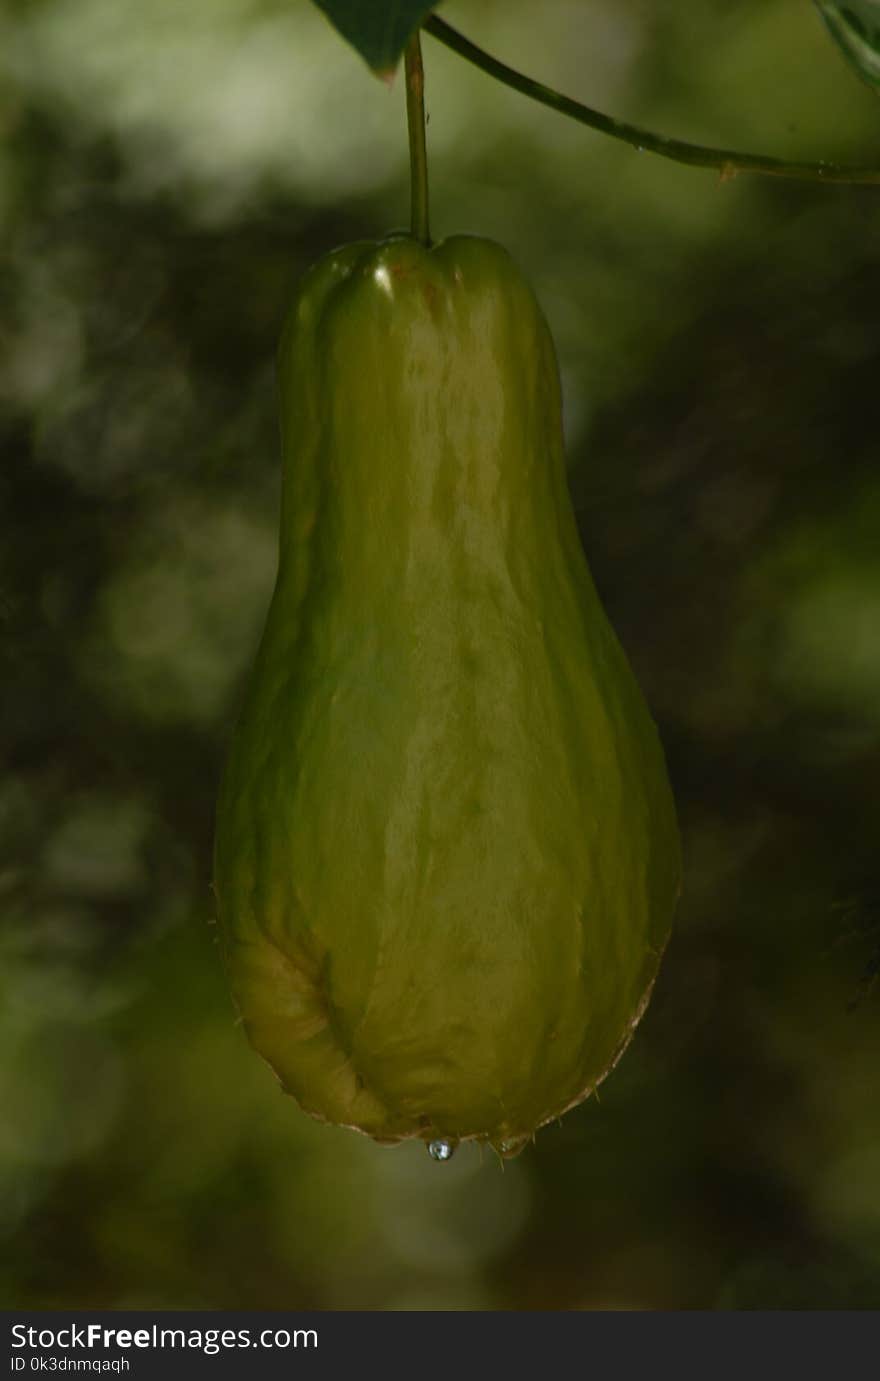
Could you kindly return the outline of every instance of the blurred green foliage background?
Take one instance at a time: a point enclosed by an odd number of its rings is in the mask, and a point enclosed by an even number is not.
[[[801,1309],[880,1306],[880,1002],[869,981],[880,944],[880,478],[876,412],[880,347],[880,192],[715,177],[637,154],[536,107],[425,39],[434,234],[470,231],[503,240],[534,284],[556,336],[564,383],[571,481],[586,548],[600,590],[662,727],[685,834],[686,892],[652,1005],[629,1052],[600,1093],[504,1168],[472,1147],[437,1167],[418,1145],[389,1150],[311,1122],[284,1096],[235,1026],[211,926],[211,817],[222,757],[273,582],[279,474],[272,358],[285,305],[303,270],[327,248],[406,223],[408,195],[402,80],[387,91],[305,0],[6,0],[0,14],[0,323],[2,770],[0,781],[0,1295],[5,1306],[264,1307],[381,1310]],[[441,13],[505,61],[592,104],[673,135],[795,157],[877,158],[880,103],[847,69],[806,0],[713,0],[677,7],[638,0],[453,1]]]

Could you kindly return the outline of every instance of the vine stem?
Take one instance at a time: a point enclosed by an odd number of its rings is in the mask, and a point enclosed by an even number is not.
[[[426,246],[430,245],[427,155],[426,146],[426,128],[424,98],[424,75],[419,32],[417,28],[407,43],[405,51],[405,68],[408,132],[409,138],[411,189],[411,234]]]
[[[585,125],[642,151],[649,152],[686,165],[717,169],[724,181],[744,172],[794,180],[855,185],[880,184],[880,168],[841,165],[833,162],[793,162],[767,156],[709,147],[665,137],[606,115],[582,104],[510,68],[481,49],[436,15],[431,15],[422,24],[424,30],[463,58],[504,84]]]

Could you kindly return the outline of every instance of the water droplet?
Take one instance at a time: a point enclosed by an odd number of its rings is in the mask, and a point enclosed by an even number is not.
[[[437,1162],[445,1162],[449,1161],[454,1153],[455,1147],[453,1143],[445,1139],[435,1139],[428,1143],[427,1149],[430,1157]]]
[[[511,1159],[519,1155],[529,1142],[530,1138],[526,1134],[518,1137],[505,1138],[498,1143],[496,1149],[501,1156],[506,1159]]]

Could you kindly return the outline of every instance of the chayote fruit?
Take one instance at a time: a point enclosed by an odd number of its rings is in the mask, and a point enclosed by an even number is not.
[[[250,1040],[307,1113],[386,1141],[476,1138],[512,1154],[545,1122],[584,1099],[615,1064],[645,1008],[668,934],[679,886],[680,854],[673,804],[657,732],[596,594],[581,547],[565,477],[558,368],[549,329],[532,292],[502,247],[479,238],[458,236],[429,249],[403,236],[344,247],[324,258],[305,278],[284,331],[279,360],[284,470],[277,586],[226,769],[217,818],[215,885],[223,944],[234,996]]]

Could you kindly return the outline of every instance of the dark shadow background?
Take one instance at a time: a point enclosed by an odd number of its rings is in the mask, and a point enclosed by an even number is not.
[[[211,929],[210,854],[217,775],[272,584],[279,469],[272,360],[286,301],[307,265],[342,240],[381,234],[407,217],[403,93],[377,84],[311,6],[276,0],[43,0],[6,5],[0,20],[0,440],[0,723],[0,1296],[7,1306],[242,1307],[501,1310],[866,1308],[880,1305],[880,944],[880,483],[877,417],[880,341],[880,192],[718,178],[634,154],[523,101],[426,41],[435,234],[467,230],[503,239],[535,285],[557,338],[565,392],[572,487],[591,568],[661,726],[680,809],[686,852],[686,892],[652,1005],[627,1055],[601,1092],[504,1168],[470,1148],[439,1168],[415,1145],[391,1151],[302,1117],[236,1030]],[[694,15],[639,0],[544,0],[539,35],[530,4],[458,2],[443,13],[500,56],[583,99],[671,133],[802,157],[873,158],[880,105],[845,67],[809,6],[792,0],[707,0]]]

